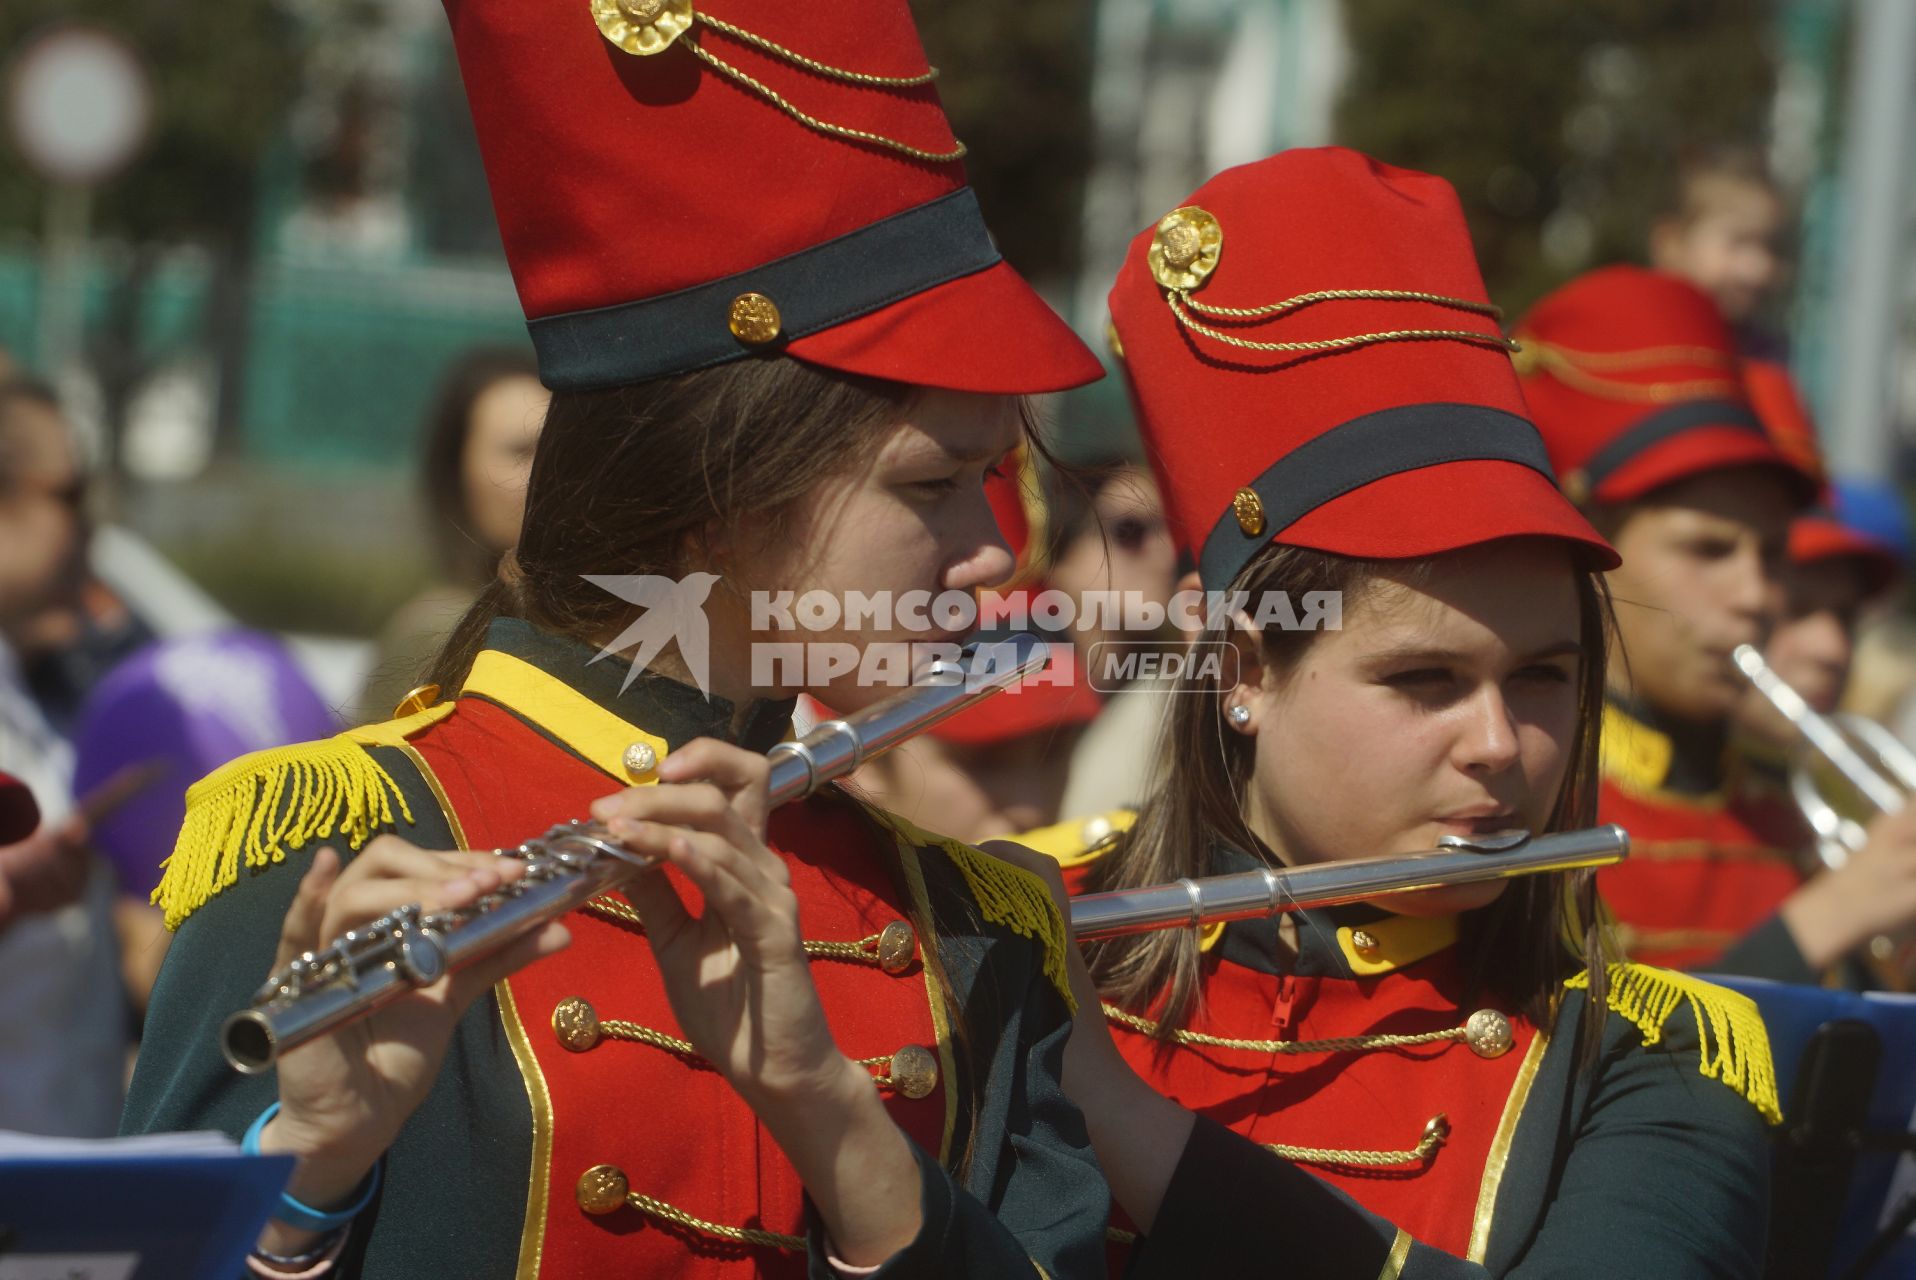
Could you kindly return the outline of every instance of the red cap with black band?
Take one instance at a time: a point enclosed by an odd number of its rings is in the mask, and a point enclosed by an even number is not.
[[[1696,475],[1743,466],[1777,468],[1808,501],[1812,487],[1778,448],[1747,400],[1735,340],[1711,299],[1685,280],[1639,267],[1620,265],[1589,272],[1540,300],[1514,329],[1524,393],[1568,495],[1576,502],[1620,503]]]
[[[1527,415],[1495,309],[1487,299],[1458,200],[1446,182],[1338,147],[1292,151],[1221,173],[1134,241],[1109,298],[1114,334],[1138,409],[1146,448],[1179,543],[1196,550],[1204,587],[1223,590],[1267,543],[1278,542],[1364,558],[1416,558],[1508,537],[1545,536],[1570,540],[1599,568],[1615,565],[1615,553],[1558,492],[1542,441]]]
[[[529,323],[544,383],[558,391],[611,387],[774,352],[833,370],[928,386],[1006,395],[1062,390],[1100,377],[1099,361],[997,253],[972,195],[906,0],[854,0],[811,6],[743,0],[640,0],[445,0],[508,258]]]
[[[1865,594],[1871,597],[1890,587],[1901,575],[1902,563],[1892,546],[1843,522],[1832,509],[1832,496],[1813,418],[1785,366],[1772,360],[1747,360],[1743,367],[1744,384],[1752,407],[1782,453],[1819,491],[1819,504],[1798,515],[1790,525],[1788,551],[1791,563],[1804,566],[1832,560],[1847,560],[1859,566]]]

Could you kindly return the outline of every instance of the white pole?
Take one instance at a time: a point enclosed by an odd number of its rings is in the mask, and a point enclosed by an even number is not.
[[[1904,226],[1916,74],[1916,4],[1908,0],[1855,0],[1851,84],[1844,156],[1842,237],[1837,291],[1830,301],[1837,353],[1826,444],[1832,472],[1840,476],[1891,479],[1895,452],[1893,383],[1903,318],[1897,309],[1906,263]]]

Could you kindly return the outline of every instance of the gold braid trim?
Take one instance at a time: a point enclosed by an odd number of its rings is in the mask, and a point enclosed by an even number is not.
[[[860,85],[879,87],[915,87],[930,83],[938,77],[938,68],[930,67],[923,73],[900,76],[888,76],[852,71],[821,62],[698,10],[694,15],[696,21],[725,33],[753,47],[829,78]]]
[[[621,1019],[603,1019],[598,1024],[601,1035],[609,1038],[645,1045],[680,1056],[693,1065],[710,1069],[712,1064],[701,1056],[690,1042],[661,1031]],[[856,1060],[857,1064],[868,1069],[875,1067],[889,1066],[895,1055],[878,1055]],[[893,1082],[888,1072],[881,1072],[874,1077],[874,1082],[881,1087],[892,1088]]]
[[[633,1190],[627,1190],[626,1203],[648,1217],[703,1235],[738,1244],[795,1251],[803,1251],[807,1245],[804,1238],[759,1229],[728,1226],[703,1219],[666,1202]]]
[[[1186,310],[1186,304],[1196,305],[1189,290],[1177,289],[1167,293],[1167,299],[1177,321],[1193,332],[1244,350],[1273,353],[1300,353],[1338,351],[1392,341],[1449,340],[1510,352],[1517,351],[1516,344],[1503,336],[1465,330],[1431,329],[1407,329],[1358,334],[1318,340],[1283,342],[1254,341],[1226,333],[1200,322]],[[1420,300],[1436,301],[1475,310],[1478,304],[1420,296]],[[1206,307],[1208,314],[1233,314],[1223,309]]]
[[[697,58],[736,83],[761,97],[799,123],[817,132],[842,139],[877,146],[927,163],[944,163],[960,160],[969,154],[964,144],[958,141],[949,152],[934,152],[916,147],[876,133],[828,122],[806,113],[772,88],[707,51],[696,41],[687,40],[685,44]]]
[[[897,840],[917,847],[938,849],[959,869],[984,919],[1039,943],[1044,957],[1044,972],[1073,1014],[1078,1008],[1068,980],[1066,947],[1073,945],[1063,918],[1046,884],[1037,875],[961,842],[924,831],[899,816],[873,806],[865,806],[872,817],[892,830]]]
[[[877,966],[880,962],[877,951],[880,935],[874,934],[854,942],[806,940],[802,943],[805,953],[811,958],[838,960]],[[642,921],[635,909],[609,894],[603,894],[581,905],[578,909],[629,928],[641,934],[645,933]]]
[[[1266,1150],[1297,1163],[1366,1168],[1383,1168],[1411,1164],[1424,1165],[1445,1143],[1451,1131],[1446,1117],[1438,1115],[1427,1124],[1423,1136],[1412,1149],[1397,1151],[1381,1151],[1307,1147],[1278,1143],[1261,1144]]]
[[[1710,348],[1671,346],[1610,353],[1596,353],[1571,350],[1532,337],[1520,336],[1520,345],[1513,346],[1513,363],[1520,376],[1547,374],[1574,389],[1600,398],[1649,403],[1667,403],[1736,393],[1740,386],[1733,376],[1670,382],[1633,383],[1602,376],[1597,371],[1627,371],[1680,363],[1690,363],[1729,368],[1727,356]]]
[[[1482,314],[1494,318],[1502,317],[1502,308],[1487,302],[1478,302],[1420,291],[1376,289],[1332,289],[1310,292],[1258,307],[1236,308],[1205,303],[1193,297],[1190,290],[1178,290],[1183,302],[1193,310],[1209,316],[1244,319],[1279,315],[1325,301],[1367,300],[1419,302]]]
[[[1383,1049],[1411,1047],[1448,1041],[1465,1042],[1465,1027],[1459,1026],[1434,1032],[1410,1034],[1378,1034],[1311,1041],[1290,1041],[1223,1038],[1182,1029],[1173,1030],[1169,1038],[1177,1044],[1279,1054],[1362,1052]],[[1146,1035],[1157,1035],[1160,1024],[1105,1003],[1102,1010],[1109,1021]]]
[[[268,749],[239,757],[188,788],[185,817],[172,854],[163,862],[164,875],[149,899],[163,910],[165,927],[172,931],[214,896],[237,883],[241,866],[256,870],[282,861],[289,850],[338,835],[349,851],[358,851],[377,827],[415,820],[399,785],[366,749],[372,746],[396,746],[452,713],[453,703],[445,703],[406,718],[351,730],[324,741]]]
[[[1608,966],[1607,1008],[1639,1027],[1645,1046],[1659,1043],[1665,1025],[1681,1003],[1688,1003],[1696,1019],[1700,1043],[1699,1073],[1741,1093],[1771,1125],[1780,1124],[1782,1116],[1767,1031],[1756,1005],[1748,997],[1682,973],[1629,963]],[[1566,980],[1565,989],[1589,990],[1588,971]]]

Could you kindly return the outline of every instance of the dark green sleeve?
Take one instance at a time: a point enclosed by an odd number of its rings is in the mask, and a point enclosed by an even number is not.
[[[510,1275],[516,1256],[531,1157],[530,1108],[492,996],[486,996],[461,1019],[441,1075],[386,1157],[384,1183],[376,1203],[356,1222],[351,1247],[335,1274],[339,1280],[436,1275]],[[243,1076],[227,1066],[219,1050],[219,1026],[229,1014],[246,1006],[272,967],[283,919],[312,855],[328,843],[350,857],[338,841],[317,840],[288,851],[282,862],[242,876],[184,921],[172,940],[153,993],[121,1127],[125,1133],[218,1128],[237,1138],[278,1096],[274,1075]],[[404,791],[415,820],[395,833],[428,849],[455,846],[431,793],[401,752],[376,747],[374,753]]]
[[[1537,1233],[1506,1275],[1515,1277],[1612,1277],[1621,1273],[1664,1280],[1754,1280],[1762,1274],[1768,1212],[1770,1160],[1767,1128],[1757,1110],[1734,1089],[1701,1075],[1699,1032],[1687,1000],[1668,1021],[1659,1044],[1643,1046],[1638,1029],[1614,1015],[1606,1023],[1605,1048]]]
[[[885,1278],[1014,1276],[1087,1277],[1102,1275],[1109,1196],[1080,1113],[1064,1094],[1061,1079],[1064,1050],[1071,1031],[1067,1008],[1043,971],[1038,946],[1022,938],[1006,935],[987,941],[972,970],[961,1053],[983,1077],[969,1128],[973,1147],[961,1173],[950,1172],[920,1149],[923,1225],[914,1241],[886,1262],[877,1274]],[[810,1230],[812,1280],[832,1280],[837,1274],[826,1261],[822,1230]],[[941,946],[950,961],[972,948]]]
[[[1734,944],[1716,961],[1700,967],[1708,972],[1737,976],[1761,978],[1793,985],[1818,985],[1822,978],[1807,963],[1780,915],[1773,915]]]
[[[1398,1228],[1337,1189],[1207,1117],[1198,1116],[1160,1207],[1151,1235],[1139,1239],[1126,1274],[1134,1280],[1193,1276],[1321,1277],[1325,1280],[1376,1280],[1397,1242]],[[1455,1268],[1419,1271],[1421,1276],[1483,1276],[1483,1269],[1424,1250],[1440,1262],[1455,1261]]]

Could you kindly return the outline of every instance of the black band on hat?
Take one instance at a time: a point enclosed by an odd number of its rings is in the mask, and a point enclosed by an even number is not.
[[[652,298],[533,320],[528,324],[544,385],[554,390],[585,390],[621,385],[725,363],[831,327],[952,280],[984,270],[1002,260],[986,229],[974,193],[967,187],[801,251],[724,278]],[[754,346],[735,336],[729,324],[733,303],[743,294],[760,294],[777,308],[777,341]]]
[[[1207,537],[1199,561],[1200,579],[1207,590],[1223,590],[1259,550],[1284,529],[1322,505],[1367,484],[1395,474],[1451,462],[1493,460],[1527,465],[1555,483],[1543,442],[1534,425],[1520,416],[1485,406],[1453,403],[1426,403],[1383,410],[1343,423],[1287,453],[1247,486],[1261,501],[1264,518],[1259,533],[1247,534],[1233,510],[1227,509]]]
[[[1695,400],[1674,405],[1652,413],[1601,448],[1580,468],[1585,492],[1593,494],[1611,475],[1652,446],[1689,430],[1711,427],[1747,432],[1764,439],[1769,437],[1751,408],[1730,401],[1714,400]]]

